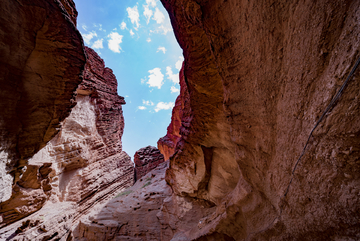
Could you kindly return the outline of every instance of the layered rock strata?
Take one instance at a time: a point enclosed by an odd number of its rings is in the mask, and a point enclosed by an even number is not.
[[[176,36],[184,52],[183,76],[189,98],[181,116],[181,127],[173,155],[169,150],[170,164],[164,163],[144,176],[131,188],[120,193],[118,197],[93,209],[88,217],[83,216],[79,225],[73,232],[74,223],[71,215],[53,217],[43,212],[49,212],[51,206],[45,206],[39,213],[46,221],[25,222],[20,228],[24,232],[22,237],[58,238],[90,240],[108,239],[113,240],[312,240],[360,240],[359,160],[360,156],[360,138],[359,107],[360,75],[357,70],[337,102],[329,110],[313,133],[314,126],[340,87],[359,55],[360,17],[360,1],[335,2],[327,0],[313,1],[248,1],[226,0],[205,1],[161,0],[169,13]],[[73,184],[56,186],[49,164],[43,164],[37,181],[30,181],[34,167],[22,176],[24,182],[34,190],[40,185],[44,194],[54,192],[52,196],[60,199],[58,187],[66,194],[62,198],[79,198],[71,188]],[[96,107],[91,101],[93,90],[85,85],[79,92],[83,91],[83,102]],[[63,180],[65,184],[71,179],[76,187],[81,175],[74,179],[69,171]],[[68,162],[75,174],[81,168],[75,159]],[[81,134],[95,129],[88,127],[80,130],[76,137],[82,140]],[[45,222],[47,227],[62,225],[61,232],[44,228]],[[60,206],[65,210],[75,210],[66,206]],[[94,182],[90,181],[83,186],[91,186]],[[80,202],[73,207],[82,207]]]
[[[57,133],[61,121],[70,114],[70,110],[75,104],[73,94],[82,79],[81,75],[86,61],[82,38],[70,17],[72,13],[66,11],[63,4],[69,4],[69,1],[53,1],[35,0],[30,2],[23,0],[15,1],[5,0],[0,3],[2,12],[0,18],[1,23],[0,30],[0,52],[1,56],[0,65],[0,83],[1,87],[0,96],[1,100],[0,105],[1,112],[0,127],[0,202],[8,200],[12,194],[12,188],[19,180],[27,161]]]
[[[20,194],[1,204],[2,225],[8,224],[32,213],[45,205],[45,210],[55,205],[64,212],[55,213],[44,221],[38,217],[45,214],[41,211],[27,220],[33,223],[38,223],[34,229],[38,230],[40,226],[47,232],[35,231],[36,235],[43,237],[57,233],[58,237],[69,232],[71,227],[76,226],[76,220],[88,212],[91,207],[110,198],[123,189],[133,185],[134,169],[130,157],[122,151],[121,138],[123,133],[124,123],[121,105],[125,104],[124,98],[117,95],[117,81],[111,70],[105,67],[103,61],[92,49],[85,47],[87,55],[87,62],[85,66],[84,79],[77,91],[76,104],[69,116],[63,122],[60,132],[42,149],[30,160],[25,173],[17,184],[20,190],[14,190]],[[66,217],[66,225],[54,225],[53,221]],[[31,231],[22,235],[28,239],[32,239]]]
[[[137,151],[134,156],[135,170],[134,169],[135,182],[140,179],[152,170],[165,161],[163,156],[158,149],[152,146],[148,146],[143,148],[142,148]]]
[[[185,239],[177,239],[182,233],[192,229],[198,225],[198,221],[202,218],[212,214],[215,210],[215,207],[210,207],[208,203],[204,201],[174,195],[170,187],[165,181],[165,173],[169,163],[168,161],[161,164],[136,182],[134,186],[120,193],[114,198],[97,210],[94,209],[90,215],[81,219],[78,228],[73,232],[75,240],[134,240],[138,241],[147,240],[187,240]]]
[[[161,0],[169,13],[177,39],[184,51],[183,73],[190,100],[187,114],[182,116],[180,134],[165,177],[174,193],[163,194],[167,189],[156,200],[160,208],[153,221],[151,211],[146,216],[147,203],[153,200],[142,192],[130,194],[122,200],[109,202],[92,225],[90,220],[82,222],[83,237],[90,239],[96,235],[90,230],[97,229],[102,237],[107,235],[119,240],[123,237],[140,240],[360,240],[359,164],[360,155],[359,142],[360,125],[357,120],[360,113],[358,94],[360,90],[360,71],[356,71],[337,102],[329,110],[313,132],[313,128],[341,86],[359,56],[360,16],[360,1],[335,2],[331,1],[239,1],[235,0],[203,1]],[[135,222],[126,218],[128,214],[150,220],[147,224]],[[146,188],[153,190],[161,184],[150,183]],[[121,215],[110,215],[110,210],[118,208]],[[151,230],[155,226],[159,231]]]

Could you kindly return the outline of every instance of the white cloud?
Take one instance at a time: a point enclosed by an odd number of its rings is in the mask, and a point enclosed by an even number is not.
[[[165,19],[165,17],[163,13],[157,8],[156,7],[153,19],[159,24],[163,23]]]
[[[151,9],[150,10],[148,5],[144,5],[144,11],[143,13],[146,19],[147,24],[149,24],[150,19],[153,14],[153,12]]]
[[[122,40],[123,36],[118,34],[117,32],[113,32],[108,35],[108,37],[111,39],[108,42],[108,46],[111,51],[118,53],[120,53],[121,48],[120,45],[122,42]]]
[[[162,51],[165,55],[166,49],[165,47],[160,47],[162,46],[158,47],[157,52]]]
[[[82,27],[86,32],[87,30],[87,26],[84,24],[83,23]]]
[[[102,49],[103,47],[103,39],[99,39],[95,41],[91,47],[91,48],[96,49]]]
[[[151,101],[148,101],[142,100],[143,105],[152,106],[155,104]]]
[[[177,74],[173,74],[172,69],[170,66],[167,66],[166,69],[166,74],[168,77],[166,78],[172,81],[172,82],[176,84],[177,83],[179,83],[179,75]]]
[[[146,0],[146,3],[151,6],[154,7],[156,6],[156,1],[154,0]]]
[[[122,30],[126,29],[126,24],[127,23],[123,22],[120,24],[120,27]]]
[[[134,6],[133,8],[128,7],[127,10],[129,19],[130,19],[132,24],[135,25],[136,25],[135,30],[138,30],[139,24],[140,26],[139,22],[140,18],[139,20],[139,13],[137,7],[138,6]]]
[[[164,26],[166,25],[162,25],[160,26],[155,30],[150,30],[151,33],[163,33],[161,34],[165,35],[169,32],[172,31],[172,27],[171,29],[170,25]]]
[[[150,87],[158,87],[156,88],[161,89],[161,87],[163,84],[163,79],[164,75],[161,73],[161,69],[159,68],[154,68],[154,69],[147,71],[151,74],[147,77],[149,77],[149,81],[148,79],[147,84],[149,84]]]
[[[90,44],[92,38],[97,36],[96,32],[93,31],[87,34],[82,34],[82,36],[84,40],[84,41],[87,45],[91,45]]]
[[[159,30],[163,32],[164,36],[165,35],[169,32],[172,31],[172,28],[167,26],[161,25],[159,28]]]
[[[147,42],[151,42],[151,38],[147,38],[146,42],[147,40]]]
[[[170,90],[171,90],[171,93],[180,93],[180,89],[179,89],[174,86],[172,86]]]
[[[130,33],[130,35],[133,36],[135,34],[132,30],[131,28]]]
[[[183,64],[184,58],[181,56],[179,56],[179,60],[177,61],[175,65],[175,66],[177,70],[178,68],[179,72],[182,66],[182,62]]]
[[[161,110],[168,110],[173,108],[174,106],[174,102],[164,103],[166,102],[160,102],[156,105],[155,110],[155,112],[157,112]]]
[[[93,26],[96,28],[99,28],[99,31],[103,31],[105,32],[107,31],[102,28],[102,24],[95,24],[94,22]]]
[[[139,111],[140,110],[143,110],[148,109],[144,106],[138,106]]]

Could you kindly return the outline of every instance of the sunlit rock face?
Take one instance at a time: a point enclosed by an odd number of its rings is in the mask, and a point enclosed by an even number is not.
[[[123,133],[124,123],[121,105],[125,104],[124,99],[117,95],[117,81],[111,70],[104,67],[104,62],[92,49],[85,47],[87,58],[84,74],[84,79],[78,88],[76,99],[77,103],[67,118],[63,121],[60,132],[42,149],[30,160],[25,172],[20,179],[14,190],[15,195],[7,202],[2,204],[3,225],[28,215],[46,205],[56,204],[60,209],[70,203],[77,204],[71,209],[55,215],[51,219],[56,220],[57,216],[61,217],[70,216],[68,220],[75,220],[87,212],[89,208],[100,202],[110,198],[116,193],[127,187],[133,185],[134,169],[130,157],[122,149],[121,138]],[[51,233],[61,233],[67,231],[60,225],[48,224],[39,220],[44,225],[50,225],[46,229]],[[32,237],[27,234],[27,238]]]
[[[147,147],[142,148],[137,151],[134,156],[135,172],[135,181],[139,180],[140,179],[160,164],[164,162],[164,157],[156,147],[151,146],[147,146]]]
[[[357,23],[360,18],[360,1],[337,2],[331,1],[279,1],[272,3],[264,1],[202,1],[162,0],[170,15],[176,36],[184,51],[183,80],[186,85],[189,104],[183,108],[184,114],[175,113],[167,136],[159,141],[159,148],[170,161],[165,177],[166,181],[171,187],[171,194],[165,185],[162,192],[156,191],[156,187],[163,185],[165,180],[154,180],[159,174],[156,169],[143,177],[142,183],[108,203],[97,215],[81,223],[80,238],[109,237],[120,240],[126,238],[138,240],[360,240],[359,160],[360,140],[359,104],[360,76],[358,69],[340,98],[326,115],[311,137],[305,152],[293,174],[294,167],[302,152],[311,131],[347,76],[359,56],[359,44],[360,29]],[[153,208],[147,208],[155,199],[158,204],[157,219],[153,219]],[[137,222],[129,220],[129,216],[151,221]],[[119,215],[113,215],[115,207]],[[147,188],[149,193],[144,192],[141,188]],[[175,124],[181,118],[181,125]],[[180,126],[178,131],[174,126]]]
[[[78,226],[73,232],[75,240],[170,240],[190,240],[180,236],[184,232],[188,231],[197,226],[198,221],[203,217],[213,213],[216,207],[211,207],[205,202],[201,200],[195,200],[188,197],[175,196],[170,187],[165,181],[165,173],[169,163],[167,160],[137,181],[134,186],[120,193],[95,212],[93,211],[88,217],[84,218],[80,221]]]
[[[0,65],[0,83],[1,87],[0,94],[1,101],[0,106],[1,111],[0,118],[0,190],[1,212],[3,217],[13,220],[17,218],[17,214],[5,212],[4,203],[17,193],[22,187],[18,185],[19,179],[35,175],[35,183],[31,184],[30,188],[37,186],[48,177],[38,177],[32,168],[26,169],[27,161],[32,156],[50,140],[58,131],[60,122],[69,115],[71,108],[75,105],[74,98],[74,92],[82,79],[82,73],[86,59],[81,36],[70,17],[73,13],[67,11],[62,4],[69,4],[69,1],[47,1],[41,0],[27,1],[23,0],[15,1],[0,1],[1,14],[0,19],[1,23],[0,30],[0,52],[1,56]],[[24,208],[28,210],[36,210],[39,203],[44,202],[46,195],[28,190],[29,195],[35,200],[33,206]],[[22,212],[20,209],[15,212]]]
[[[29,222],[12,227],[22,230],[18,237],[27,240],[58,238],[81,240],[276,240],[360,240],[360,212],[359,187],[360,132],[359,111],[360,73],[358,69],[340,97],[314,132],[296,170],[293,172],[311,131],[350,71],[359,56],[359,37],[360,1],[279,1],[272,3],[265,1],[216,0],[212,1],[174,0],[162,0],[170,15],[176,36],[184,52],[185,59],[181,73],[181,92],[167,137],[169,141],[159,141],[159,148],[169,160],[140,178],[136,184],[127,190],[121,191],[127,184],[112,178],[120,174],[132,181],[133,169],[121,151],[121,144],[114,139],[123,132],[113,127],[111,123],[121,123],[121,97],[112,96],[119,104],[109,101],[105,89],[116,89],[111,78],[101,77],[94,87],[92,78],[112,75],[103,66],[93,51],[87,49],[88,57],[95,63],[86,65],[85,79],[77,91],[78,104],[63,125],[60,133],[30,161],[14,189],[20,197],[16,200],[27,201],[16,212],[29,213],[46,203],[40,211],[28,217]],[[15,210],[11,203],[7,202],[9,210]],[[8,238],[2,228],[1,238]],[[1,154],[0,158],[7,159],[7,153]],[[14,216],[9,212],[6,221]],[[98,154],[104,162],[95,159]],[[118,197],[110,199],[117,191]],[[115,187],[112,183],[119,183],[120,187]]]
[[[158,140],[157,144],[158,148],[165,158],[167,160],[175,153],[176,149],[175,149],[178,142],[181,138],[181,132],[186,129],[186,124],[191,116],[190,99],[188,90],[187,85],[185,81],[184,70],[183,65],[179,73],[180,93],[175,102],[175,106],[174,106],[172,111],[171,122],[167,129],[167,134],[163,137]],[[181,125],[184,124],[184,127]]]
[[[359,56],[360,16],[359,1],[336,2],[332,1],[279,1],[275,2],[259,1],[186,1],[162,0],[170,15],[177,39],[184,51],[184,76],[190,96],[191,117],[181,121],[183,130],[175,154],[171,157],[166,179],[176,193],[207,200],[217,206],[218,214],[208,218],[205,225],[190,239],[210,240],[215,237],[230,237],[236,240],[299,240],[305,237],[309,240],[330,239],[359,239],[359,212],[360,208],[359,191],[360,123],[358,119],[360,113],[358,95],[360,86],[358,70],[338,101],[314,132],[305,153],[293,176],[292,171],[305,145],[311,130],[342,84]]]

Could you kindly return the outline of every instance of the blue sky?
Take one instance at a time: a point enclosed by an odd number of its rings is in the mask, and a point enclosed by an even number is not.
[[[123,106],[125,122],[125,128],[122,140],[123,148],[132,158],[137,150],[148,145],[156,146],[157,140],[166,134],[166,129],[171,119],[171,111],[180,88],[178,75],[183,59],[181,50],[174,36],[168,15],[159,0],[141,0],[137,1],[129,0],[106,0],[102,1],[94,0],[75,0],[76,7],[79,12],[77,26],[84,39],[85,45],[94,49],[104,60],[106,66],[112,69],[118,81],[118,95],[125,97],[127,104]]]

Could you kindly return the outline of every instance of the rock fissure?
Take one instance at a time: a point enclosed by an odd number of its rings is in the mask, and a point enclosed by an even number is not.
[[[350,72],[348,76],[334,97],[324,111],[315,125],[310,132],[309,136],[300,155],[295,164],[291,174],[292,174],[291,177],[290,181],[282,198],[285,198],[289,190],[291,184],[293,180],[294,174],[297,168],[297,167],[305,153],[313,133],[315,130],[326,116],[326,115],[334,106],[341,96],[343,91],[346,87],[348,83],[351,79],[357,68],[360,62],[360,57],[359,57]]]

